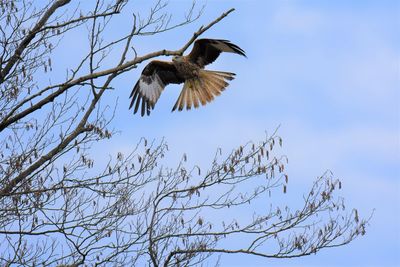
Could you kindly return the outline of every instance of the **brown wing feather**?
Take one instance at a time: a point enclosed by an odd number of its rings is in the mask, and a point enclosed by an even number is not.
[[[135,85],[130,95],[131,101],[129,109],[130,108],[134,107],[134,113],[138,113],[139,107],[141,107],[141,116],[149,115],[151,110],[153,109],[161,94],[166,85],[171,83],[178,84],[184,82],[184,78],[180,77],[175,67],[172,62],[159,61],[155,60],[150,62],[144,69],[139,79]]]
[[[202,67],[215,61],[222,52],[226,52],[235,53],[244,56],[246,56],[244,51],[241,48],[227,40],[213,39],[200,39],[195,42],[192,50],[187,56],[190,61]]]

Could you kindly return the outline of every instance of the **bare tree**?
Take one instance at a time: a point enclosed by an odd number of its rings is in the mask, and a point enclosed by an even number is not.
[[[141,139],[128,155],[111,155],[106,165],[95,165],[91,149],[93,143],[112,138],[114,132],[111,125],[114,114],[110,107],[100,105],[104,96],[113,92],[110,88],[114,79],[150,59],[160,56],[181,55],[198,37],[233,11],[229,10],[190,36],[179,50],[161,50],[139,56],[131,43],[133,38],[175,30],[197,20],[201,15],[202,9],[193,4],[182,21],[174,23],[163,2],[155,2],[148,15],[131,13],[132,25],[125,25],[126,34],[112,40],[105,37],[114,17],[131,14],[127,1],[92,0],[90,4],[67,0],[50,1],[47,5],[39,6],[38,2],[26,0],[1,0],[0,5],[0,180],[0,265],[5,266],[17,265],[28,266],[128,265],[177,266],[199,265],[213,255],[236,253],[248,254],[269,258],[285,258],[305,256],[326,248],[344,245],[365,232],[367,220],[359,219],[356,209],[346,213],[343,199],[333,196],[342,184],[328,172],[315,181],[299,209],[272,205],[276,192],[286,194],[288,177],[285,173],[286,157],[277,155],[273,148],[283,142],[275,133],[258,142],[249,142],[226,155],[218,150],[210,167],[203,172],[198,166],[190,167],[184,155],[180,163],[172,168],[160,165],[169,148],[164,140],[158,143]],[[87,55],[80,59],[75,67],[69,67],[64,79],[52,82],[52,56],[62,52],[56,47],[69,32],[79,28],[88,29]],[[110,68],[104,62],[111,50],[119,52],[119,57]],[[246,217],[238,216],[238,212],[249,211],[253,211]],[[241,242],[229,243],[239,237]],[[220,217],[222,209],[225,217]]]

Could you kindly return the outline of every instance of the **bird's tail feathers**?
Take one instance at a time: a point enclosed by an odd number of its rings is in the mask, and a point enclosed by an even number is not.
[[[178,110],[179,111],[183,110],[186,105],[186,109],[189,110],[193,107],[196,108],[200,105],[204,105],[212,101],[214,97],[220,95],[225,89],[229,84],[227,81],[233,80],[235,75],[234,73],[218,71],[202,70],[199,71],[199,76],[195,78],[186,80],[180,95],[173,108],[172,111]]]

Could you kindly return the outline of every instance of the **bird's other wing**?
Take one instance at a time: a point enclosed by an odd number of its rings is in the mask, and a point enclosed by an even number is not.
[[[169,62],[154,60],[149,63],[144,69],[139,79],[135,85],[130,95],[131,101],[129,108],[134,108],[134,113],[136,114],[141,106],[141,116],[148,115],[150,114],[151,109],[153,109],[162,92],[166,85],[173,83],[178,84],[185,81],[179,76],[175,67],[173,63]]]
[[[211,39],[198,39],[194,44],[192,51],[187,56],[191,62],[195,63],[201,67],[202,67],[215,61],[222,52],[226,52],[235,53],[244,56],[246,56],[244,51],[241,48],[227,40]]]

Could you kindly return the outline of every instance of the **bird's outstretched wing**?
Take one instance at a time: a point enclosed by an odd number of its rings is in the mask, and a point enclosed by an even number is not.
[[[246,56],[244,51],[241,48],[227,40],[211,39],[198,39],[194,44],[192,51],[187,56],[191,62],[195,63],[201,67],[202,67],[215,61],[222,52],[229,52],[238,54],[244,56]]]
[[[150,62],[144,69],[141,74],[140,78],[135,85],[129,97],[132,98],[131,103],[129,108],[134,108],[134,114],[139,110],[139,106],[141,106],[141,116],[148,115],[150,114],[151,109],[153,109],[162,92],[166,85],[173,83],[178,84],[184,82],[183,78],[179,77],[178,73],[175,67],[172,62],[159,61],[155,60]]]

